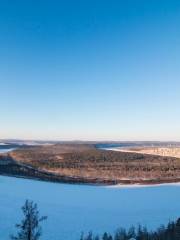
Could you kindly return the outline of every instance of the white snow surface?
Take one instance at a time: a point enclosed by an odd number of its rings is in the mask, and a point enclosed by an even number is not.
[[[149,229],[153,229],[161,224],[166,224],[170,220],[174,220],[180,216],[180,188],[179,184],[163,185],[159,186],[137,187],[106,187],[82,185],[76,185],[52,183],[10,177],[0,176],[0,237],[4,240],[9,240],[9,235],[17,230],[13,227],[22,217],[20,208],[23,204],[26,198],[34,201],[38,204],[41,215],[48,215],[48,220],[43,223],[43,235],[42,239],[47,240],[51,239],[56,240],[62,239],[73,240],[79,239],[82,231],[86,233],[91,230],[95,233],[102,233],[103,231],[114,232],[119,226],[126,227],[140,223],[147,226]]]

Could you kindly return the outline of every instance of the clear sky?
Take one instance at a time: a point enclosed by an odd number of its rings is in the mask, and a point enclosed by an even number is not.
[[[52,139],[114,140],[180,140],[180,0],[170,0],[63,0],[16,0],[0,1],[0,138]]]

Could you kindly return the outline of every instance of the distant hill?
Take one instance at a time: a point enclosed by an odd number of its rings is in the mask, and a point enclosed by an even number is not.
[[[81,183],[105,184],[132,183],[148,184],[153,183],[175,182],[180,181],[180,159],[173,157],[165,157],[141,153],[123,152],[108,151],[97,148],[97,144],[64,143],[64,144],[45,145],[35,146],[24,146],[9,153],[1,155],[1,162],[8,160],[8,165],[3,164],[3,168],[0,166],[0,174],[14,175],[34,178],[51,181]]]

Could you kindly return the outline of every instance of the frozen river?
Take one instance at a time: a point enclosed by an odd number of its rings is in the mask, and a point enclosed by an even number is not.
[[[53,239],[54,240],[65,239],[69,240],[78,239],[82,231],[87,232],[91,230],[96,233],[101,233],[104,231],[112,232],[120,226],[125,227],[135,224],[141,223],[150,228],[154,228],[162,223],[166,223],[170,220],[173,220],[180,216],[180,186],[176,185],[168,185],[149,187],[130,187],[126,188],[108,187],[101,187],[82,185],[59,184],[6,177],[0,176],[0,235],[3,240],[9,239],[9,234],[14,233],[14,224],[20,220],[20,208],[26,199],[34,200],[38,205],[41,213],[48,216],[48,220],[43,225],[43,240]]]
[[[15,148],[11,148],[7,149],[0,149],[0,153],[5,153],[13,151]]]
[[[4,147],[0,144],[0,153],[5,153],[13,151],[15,149],[17,148],[8,147],[10,146]]]

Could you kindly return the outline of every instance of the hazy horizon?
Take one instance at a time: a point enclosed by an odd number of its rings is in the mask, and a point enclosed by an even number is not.
[[[19,1],[7,1],[0,3],[0,25],[1,29],[0,44],[0,84],[1,96],[0,107],[1,111],[0,126],[0,139],[14,138],[36,140],[61,140],[120,141],[180,141],[180,113],[179,108],[180,96],[179,92],[180,86],[180,2],[176,0],[126,1],[93,1],[72,0],[64,1],[38,1],[33,0],[29,2]]]
[[[109,143],[108,142],[120,143],[131,142],[133,143],[138,142],[157,143],[180,143],[180,141],[178,140],[142,140],[138,139],[140,140],[133,139],[135,140],[130,139],[125,140],[111,139],[59,139],[49,139],[33,138],[35,139],[29,138],[30,139],[26,138],[1,138],[0,140],[0,144],[2,142],[19,142],[17,141],[22,142],[32,142],[30,141],[39,142],[98,142],[100,143],[105,142]]]

